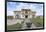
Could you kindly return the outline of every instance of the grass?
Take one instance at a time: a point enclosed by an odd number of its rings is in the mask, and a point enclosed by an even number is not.
[[[38,27],[42,27],[43,25],[43,18],[37,17],[33,19],[33,23]]]
[[[8,26],[7,27],[8,30],[12,30],[21,29],[22,25],[19,23],[16,24]]]
[[[40,18],[41,17],[36,17],[35,19],[34,17],[32,21],[33,23],[34,24],[38,27],[42,27],[43,25],[43,18],[42,17]],[[7,26],[7,29],[10,30],[17,30],[15,29],[20,30],[22,27],[23,22],[24,24],[24,20],[21,24],[19,23],[13,25]]]

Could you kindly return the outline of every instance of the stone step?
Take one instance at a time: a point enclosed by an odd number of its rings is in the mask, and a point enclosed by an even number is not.
[[[28,23],[29,21],[29,23],[32,22],[30,19],[26,19],[23,21]]]

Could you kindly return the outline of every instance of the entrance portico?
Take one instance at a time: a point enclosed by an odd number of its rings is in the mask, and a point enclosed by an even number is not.
[[[25,18],[28,18],[28,15],[25,15]]]

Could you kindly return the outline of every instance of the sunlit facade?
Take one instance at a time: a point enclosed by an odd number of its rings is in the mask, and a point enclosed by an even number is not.
[[[36,12],[34,11],[29,10],[31,9],[21,9],[21,11],[14,11],[14,17],[17,18],[32,18],[34,16],[35,17]]]

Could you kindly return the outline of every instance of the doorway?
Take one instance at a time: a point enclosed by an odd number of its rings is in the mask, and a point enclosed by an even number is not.
[[[25,18],[28,18],[28,15],[25,15]]]

